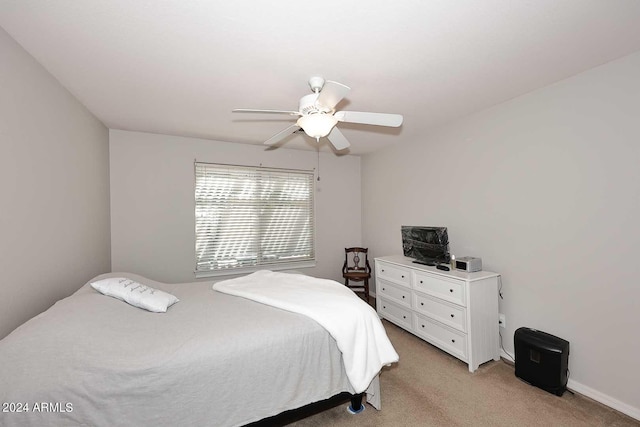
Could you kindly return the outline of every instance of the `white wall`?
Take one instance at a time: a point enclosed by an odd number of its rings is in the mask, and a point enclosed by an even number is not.
[[[71,294],[94,276],[109,271],[110,265],[108,130],[8,35],[0,28],[0,84],[2,88],[0,99],[0,269],[0,338],[30,318],[46,309],[56,301]]]
[[[111,171],[112,271],[126,271],[144,275],[159,281],[174,282],[193,281],[195,265],[194,160],[205,162],[312,170],[317,167],[317,152],[284,149],[267,150],[262,146],[239,144],[199,139],[114,130],[110,130]],[[310,275],[341,280],[341,269],[344,258],[344,247],[361,245],[360,157],[338,156],[322,152],[320,160],[321,181],[317,182],[316,201],[316,245],[317,267],[303,270]]]
[[[410,144],[397,146],[363,157],[363,242],[377,257],[401,252],[400,225],[447,225],[453,254],[482,257],[485,269],[502,273],[504,299],[499,304],[506,316],[507,329],[502,331],[504,348],[512,355],[514,329],[526,325],[570,340],[570,386],[640,419],[640,372],[638,368],[640,312],[636,307],[640,299],[640,226],[640,52],[439,128]]]

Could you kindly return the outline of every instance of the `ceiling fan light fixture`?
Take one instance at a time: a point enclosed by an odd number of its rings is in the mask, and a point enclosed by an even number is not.
[[[338,120],[333,115],[327,114],[312,114],[300,117],[297,121],[297,125],[302,128],[307,135],[317,139],[328,135],[336,124]]]

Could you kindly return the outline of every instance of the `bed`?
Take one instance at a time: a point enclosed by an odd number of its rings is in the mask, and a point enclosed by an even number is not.
[[[158,282],[133,274],[111,273],[99,276],[91,281],[124,276],[143,284],[176,296],[180,301],[169,308],[166,313],[152,313],[99,293],[87,283],[75,293],[19,327],[0,342],[0,425],[13,426],[81,425],[205,425],[228,426],[243,425],[346,392],[359,396],[346,374],[341,351],[332,336],[317,322],[306,316],[233,295],[214,291],[211,282],[172,284]],[[366,388],[367,401],[379,408],[381,403],[378,376]]]

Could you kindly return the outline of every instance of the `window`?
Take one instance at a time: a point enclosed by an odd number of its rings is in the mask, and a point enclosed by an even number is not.
[[[304,171],[235,166],[203,163],[195,163],[196,269],[196,277],[256,270],[260,268],[271,269],[313,266],[315,261],[314,242],[314,171]]]

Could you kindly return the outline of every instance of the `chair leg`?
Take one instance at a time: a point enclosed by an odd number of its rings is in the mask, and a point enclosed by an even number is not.
[[[364,284],[365,300],[368,304],[369,302],[369,289],[368,278],[366,278],[364,280]]]

